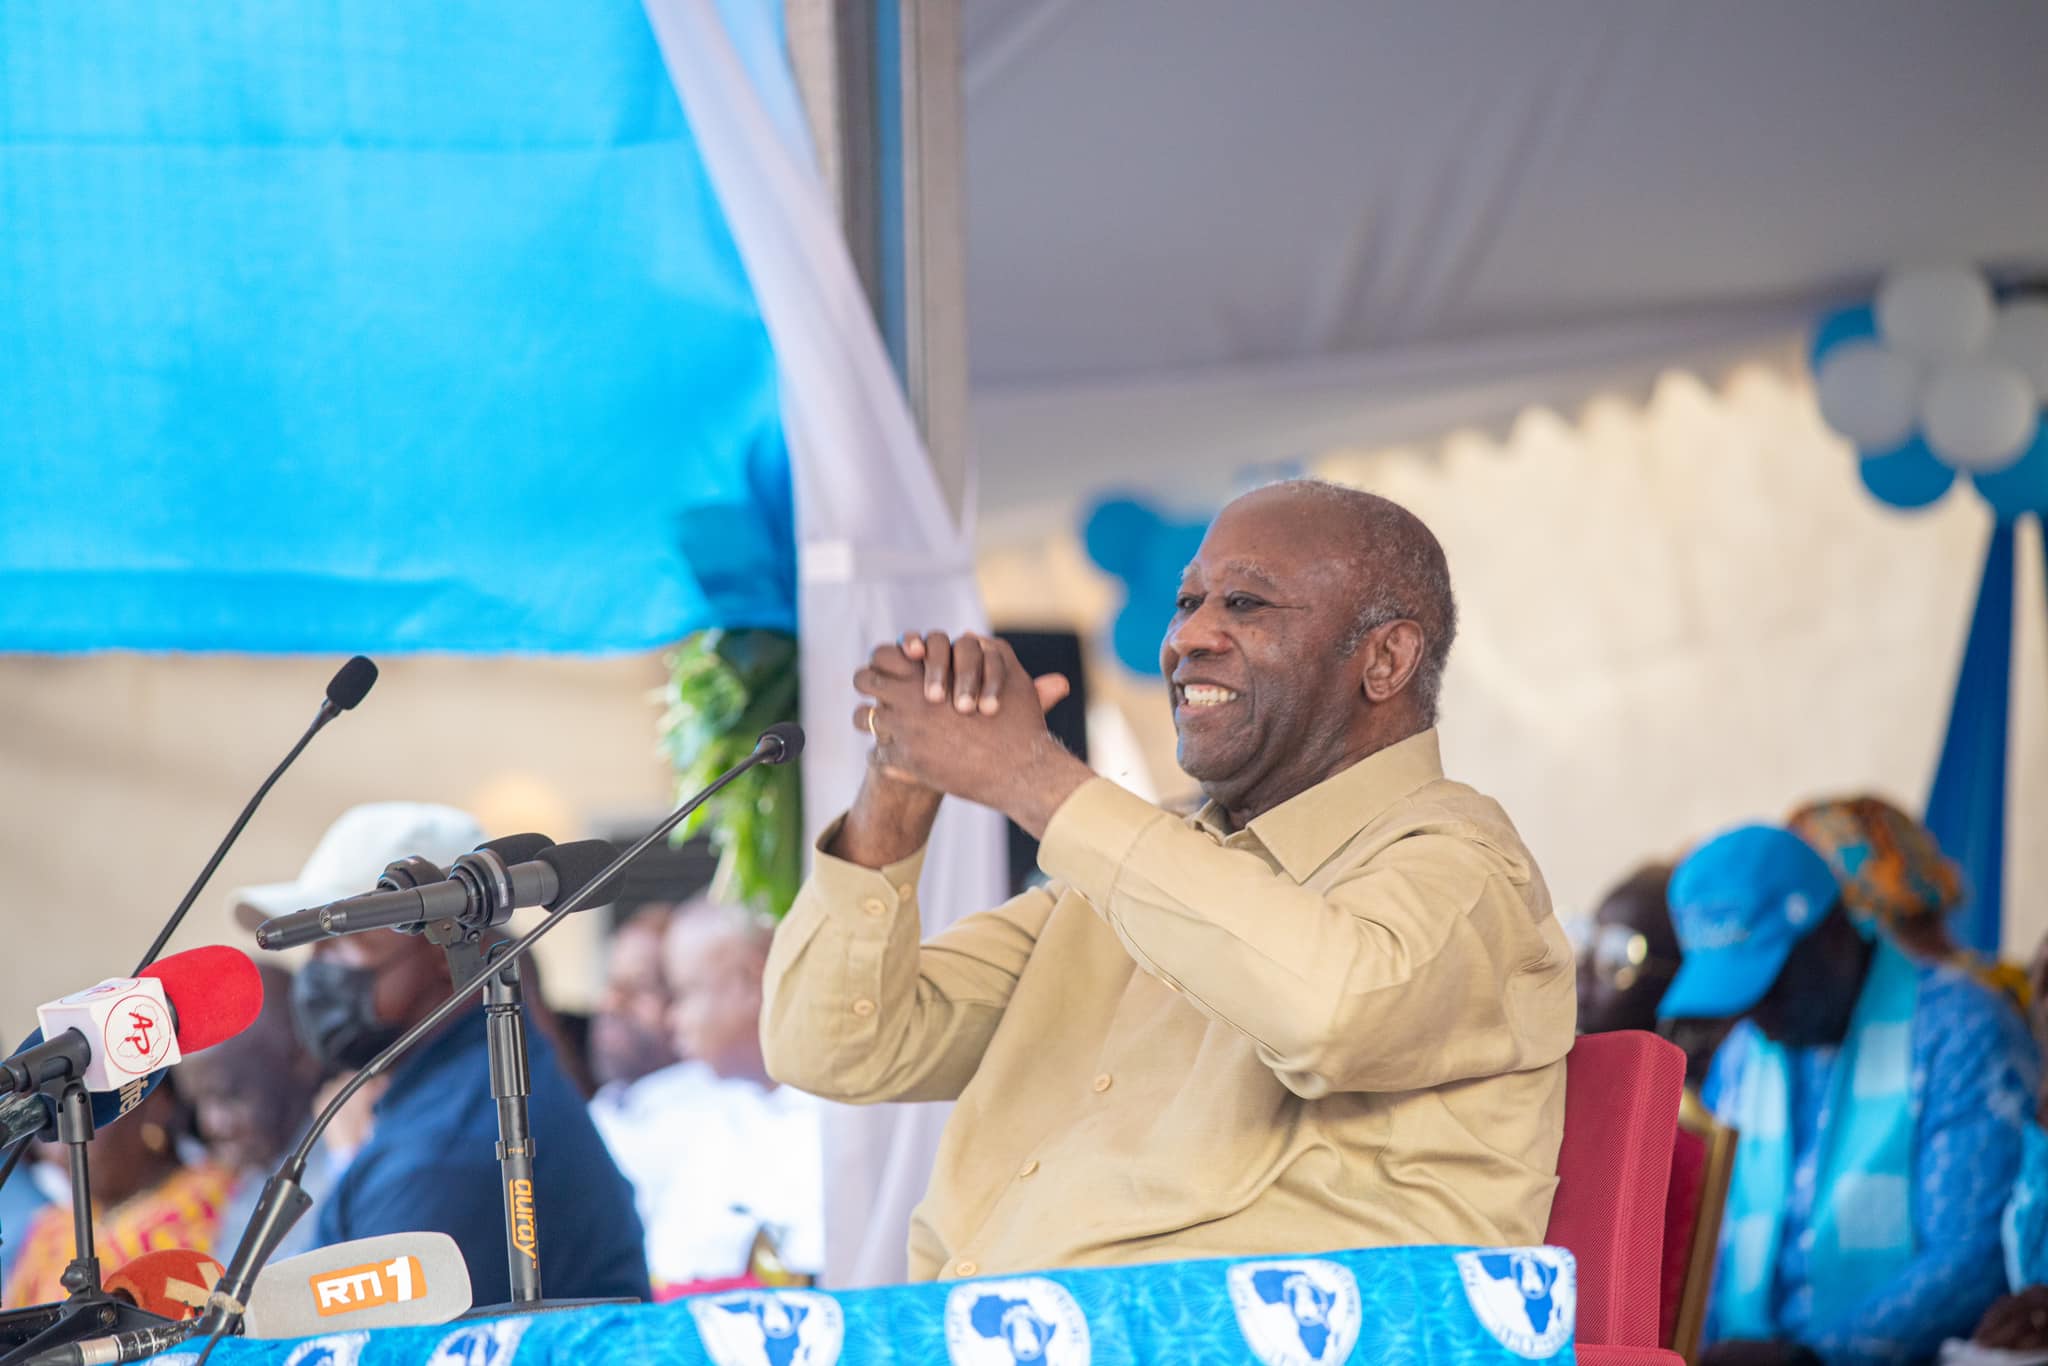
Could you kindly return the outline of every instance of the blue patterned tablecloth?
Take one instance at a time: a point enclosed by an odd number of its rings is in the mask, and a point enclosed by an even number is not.
[[[915,1366],[1131,1366],[1164,1362],[1191,1365],[1333,1366],[1337,1363],[1569,1363],[1576,1299],[1575,1263],[1564,1250],[1417,1247],[1367,1250],[1291,1258],[1177,1262],[1116,1269],[1063,1271],[838,1293],[799,1290],[743,1291],[701,1296],[664,1306],[585,1310],[419,1328],[336,1334],[293,1342],[224,1341],[211,1360],[221,1366],[599,1366],[603,1363],[661,1363],[665,1366],[830,1366],[843,1362]],[[188,1366],[197,1354],[179,1351],[156,1359],[166,1366]]]

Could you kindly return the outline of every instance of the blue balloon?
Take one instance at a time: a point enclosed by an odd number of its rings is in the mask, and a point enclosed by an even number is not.
[[[1857,305],[1838,310],[1822,318],[1817,325],[1809,350],[1811,368],[1817,372],[1828,354],[1839,347],[1852,342],[1876,340],[1879,334],[1874,310],[1869,305]]]
[[[2027,512],[2048,513],[2048,415],[2044,415],[2029,446],[2015,463],[2001,470],[1988,473],[1973,473],[1971,477],[1978,491],[1990,505],[2000,521],[2010,521]]]
[[[1862,458],[1859,462],[1859,473],[1868,490],[1883,503],[1902,509],[1921,508],[1933,503],[1946,493],[1956,478],[1954,469],[1940,461],[1926,444],[1924,438],[1916,433],[1895,450]]]
[[[1199,548],[1208,521],[1175,522],[1133,497],[1111,497],[1097,503],[1084,520],[1083,539],[1089,556],[1099,567],[1125,583],[1125,601],[1112,625],[1111,640],[1116,657],[1127,667],[1143,675],[1157,672],[1161,641],[1174,610],[1173,604],[1183,569]]]

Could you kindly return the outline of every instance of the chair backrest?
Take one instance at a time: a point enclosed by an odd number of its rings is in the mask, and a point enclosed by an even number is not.
[[[1667,1192],[1685,1065],[1684,1054],[1675,1045],[1643,1031],[1624,1031],[1580,1038],[1568,1057],[1565,1123],[1558,1164],[1559,1180],[1548,1229],[1548,1241],[1573,1252],[1578,1262],[1578,1339],[1593,1344],[1652,1347],[1659,1346],[1661,1269]]]
[[[1699,1354],[1720,1248],[1720,1236],[1739,1134],[1732,1128],[1720,1124],[1692,1090],[1683,1094],[1674,1149],[1674,1186],[1682,1151],[1688,1164],[1697,1163],[1687,1224],[1682,1277],[1677,1286],[1679,1293],[1667,1331],[1665,1344],[1692,1361]],[[1667,1288],[1672,1245],[1680,1231],[1667,1223]]]
[[[1692,1267],[1693,1244],[1706,1188],[1708,1141],[1680,1124],[1674,1136],[1672,1165],[1667,1195],[1664,1241],[1660,1278],[1660,1344],[1669,1347],[1675,1344],[1680,1309]]]

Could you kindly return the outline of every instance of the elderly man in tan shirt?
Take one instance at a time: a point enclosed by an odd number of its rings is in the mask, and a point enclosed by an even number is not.
[[[855,680],[876,755],[852,810],[821,837],[815,871],[776,936],[767,970],[762,1028],[767,1064],[778,1080],[838,1101],[957,1100],[908,1249],[913,1279],[1178,1258],[1312,1252],[1381,1244],[1542,1242],[1551,1203],[1574,1018],[1573,959],[1534,861],[1497,803],[1443,776],[1434,726],[1437,686],[1456,626],[1442,548],[1418,519],[1384,498],[1298,481],[1246,495],[1222,510],[1186,572],[1161,657],[1175,706],[1180,762],[1210,799],[1194,818],[1178,818],[1093,775],[1049,735],[1042,711],[1065,692],[1064,679],[1028,679],[1002,642],[916,634],[878,650]],[[943,794],[1001,809],[1042,840],[1039,862],[1052,881],[921,942],[915,895],[923,847]]]

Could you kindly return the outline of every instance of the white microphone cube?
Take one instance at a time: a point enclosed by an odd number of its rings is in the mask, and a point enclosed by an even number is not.
[[[181,1060],[172,1011],[158,978],[111,978],[95,986],[38,1007],[39,1020],[46,1039],[52,1039],[74,1028],[86,1038],[92,1056],[82,1078],[88,1091],[113,1091]]]

